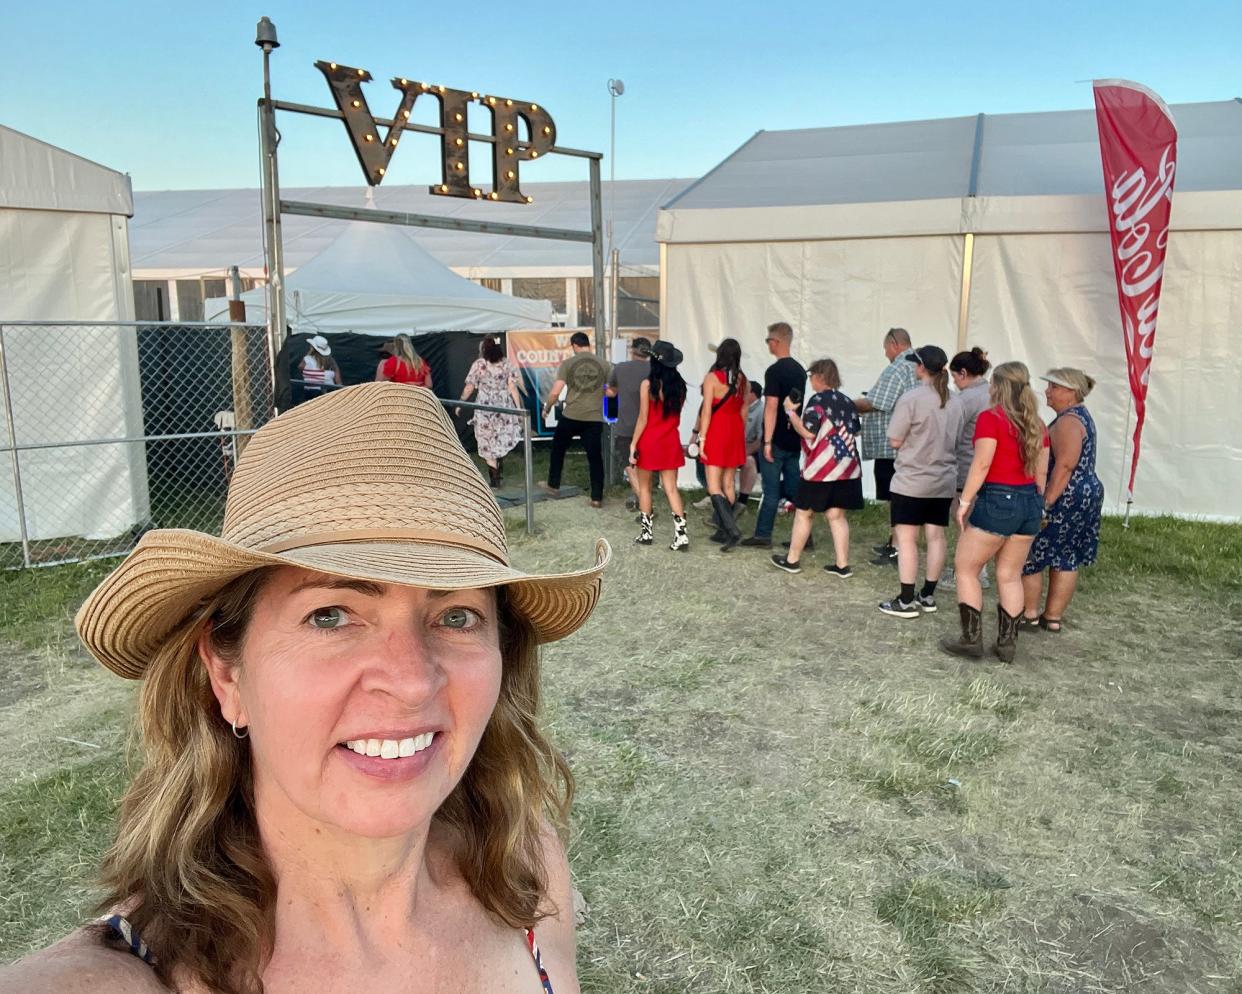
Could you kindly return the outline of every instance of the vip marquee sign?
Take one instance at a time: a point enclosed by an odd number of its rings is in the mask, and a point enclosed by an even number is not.
[[[363,93],[362,84],[373,79],[367,70],[321,61],[315,63],[327,80],[367,182],[374,187],[381,183],[404,130],[430,131],[441,137],[442,182],[429,188],[432,194],[528,204],[534,199],[523,194],[519,185],[519,162],[544,155],[555,146],[556,130],[551,116],[539,105],[508,98],[458,90],[404,78],[392,78],[391,85],[401,93],[400,103],[383,135]],[[471,141],[490,141],[492,148],[492,189],[486,192],[470,183],[469,150]],[[440,127],[431,129],[409,124],[414,105],[421,96],[439,101]],[[468,108],[474,102],[489,110],[493,127],[490,137],[470,135],[468,128]],[[525,125],[527,138],[519,138],[519,126]]]

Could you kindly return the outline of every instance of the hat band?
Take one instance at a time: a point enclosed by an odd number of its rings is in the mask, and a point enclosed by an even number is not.
[[[508,567],[507,561],[499,554],[494,546],[456,534],[426,529],[390,529],[355,529],[303,534],[260,546],[254,551],[272,555],[303,548],[331,544],[401,541],[424,541],[466,549],[480,553]]]

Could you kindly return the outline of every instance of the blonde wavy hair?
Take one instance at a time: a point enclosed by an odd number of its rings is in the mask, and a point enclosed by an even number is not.
[[[394,339],[394,353],[398,359],[407,364],[415,374],[420,373],[426,364],[417,352],[409,335],[405,334],[397,334]]]
[[[993,369],[990,387],[990,400],[1002,409],[1010,423],[1016,428],[1025,471],[1030,477],[1035,475],[1043,444],[1046,428],[1038,413],[1039,407],[1038,400],[1031,386],[1029,370],[1025,364],[1015,361],[1000,364]]]
[[[107,891],[99,909],[121,909],[154,954],[156,974],[170,988],[190,977],[218,994],[263,994],[262,973],[273,951],[276,885],[256,827],[250,751],[222,719],[196,644],[208,623],[213,646],[225,660],[238,660],[254,603],[271,572],[265,569],[242,576],[198,608],[167,639],[152,660],[138,699],[143,762],[120,805],[116,839],[103,860],[102,879]],[[573,778],[563,758],[539,730],[537,719],[540,705],[537,638],[530,624],[509,606],[504,588],[496,588],[503,670],[499,698],[471,764],[435,817],[454,831],[457,867],[481,904],[507,927],[529,928],[555,910],[546,906],[547,874],[543,859],[543,831],[548,821],[563,831],[573,793]]]

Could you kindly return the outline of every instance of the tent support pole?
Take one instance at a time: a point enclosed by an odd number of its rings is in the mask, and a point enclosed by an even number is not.
[[[1128,529],[1131,507],[1133,500],[1132,493],[1126,491],[1126,456],[1130,431],[1130,422],[1133,406],[1133,394],[1128,392],[1128,401],[1123,433],[1123,443],[1121,449],[1121,460],[1119,478],[1118,493],[1128,492],[1123,522],[1123,528]]]
[[[962,272],[962,277],[957,335],[957,345],[958,351],[964,351],[967,346],[969,309],[973,264],[973,249],[974,237],[973,233],[966,233],[964,237]]]
[[[0,326],[0,385],[3,389],[5,422],[12,448],[10,449],[11,465],[14,483],[15,501],[18,519],[24,566],[29,568],[32,564],[21,477],[18,444],[16,433],[7,360],[7,354],[3,326]]]

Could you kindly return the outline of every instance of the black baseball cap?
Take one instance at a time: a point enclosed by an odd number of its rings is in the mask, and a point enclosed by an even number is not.
[[[941,372],[948,365],[948,358],[945,352],[937,346],[927,345],[914,350],[906,355],[905,359],[912,362],[916,362],[922,365],[933,374]]]

